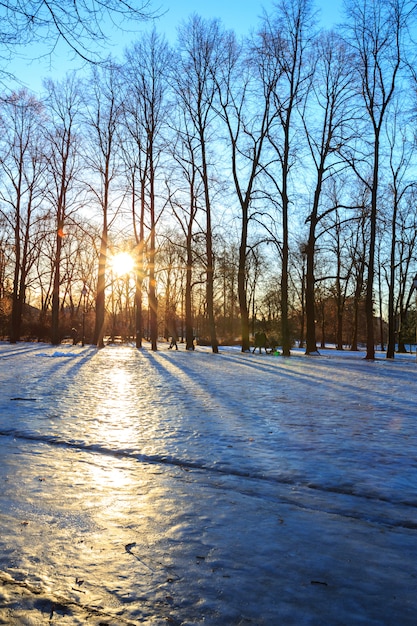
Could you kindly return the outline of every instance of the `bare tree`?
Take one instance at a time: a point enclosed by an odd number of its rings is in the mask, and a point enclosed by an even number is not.
[[[407,319],[412,297],[412,290],[411,284],[413,273],[415,273],[415,263],[417,244],[417,218],[415,210],[417,195],[415,187],[411,187],[403,198],[404,202],[402,209],[398,216],[397,233],[397,250],[398,286],[398,292],[395,310],[398,315],[398,352],[402,353],[406,352],[405,343],[405,335],[407,328]]]
[[[318,41],[316,66],[308,98],[303,102],[302,119],[311,156],[314,164],[315,186],[311,210],[306,221],[309,227],[308,241],[305,247],[306,265],[306,354],[316,353],[315,314],[315,277],[314,273],[316,241],[317,236],[316,229],[321,220],[336,207],[323,206],[322,197],[323,186],[330,177],[337,175],[337,171],[341,169],[340,148],[348,142],[350,131],[349,126],[351,115],[349,110],[351,106],[353,93],[351,86],[353,70],[345,44],[341,40],[334,32],[327,32],[322,34]]]
[[[197,214],[201,205],[202,185],[197,165],[199,149],[199,144],[194,127],[185,111],[180,107],[176,107],[177,114],[173,117],[172,124],[176,134],[176,140],[172,146],[172,157],[174,165],[170,174],[169,190],[169,200],[172,212],[182,232],[184,239],[185,290],[184,295],[186,350],[194,350],[194,327],[193,318],[192,295],[195,280],[194,275],[196,268],[195,258],[198,257],[194,245],[195,231],[201,230],[197,222]]]
[[[240,308],[237,295],[238,267],[237,263],[239,258],[238,247],[233,241],[230,233],[227,233],[221,244],[221,248],[218,254],[218,281],[221,286],[222,315],[223,319],[222,328],[222,337],[233,341],[238,333],[239,313]]]
[[[43,196],[45,183],[44,177],[45,165],[42,138],[43,109],[41,103],[24,90],[12,94],[4,100],[0,122],[3,146],[0,162],[3,178],[0,196],[2,203],[1,213],[13,230],[14,264],[10,341],[15,344],[20,338],[23,310],[26,299],[26,291],[29,272],[39,252],[35,235],[36,221],[40,219],[39,203]]]
[[[279,195],[282,225],[282,239],[280,246],[282,267],[281,280],[281,327],[283,355],[289,356],[291,344],[289,321],[288,287],[289,283],[289,216],[291,200],[290,195],[290,172],[295,162],[296,147],[294,118],[298,107],[305,94],[310,71],[307,61],[307,52],[314,35],[311,0],[285,0],[275,6],[275,11],[270,18],[265,17],[261,35],[263,39],[263,53],[267,59],[276,59],[282,70],[279,79],[274,86],[274,98],[273,102],[277,115],[277,126],[269,132],[269,140],[276,157],[279,168],[278,178],[270,169],[270,180]],[[276,81],[276,71],[272,79]]]
[[[116,65],[102,70],[94,68],[92,73],[90,89],[85,91],[88,98],[86,104],[87,123],[89,127],[87,150],[84,157],[91,174],[87,184],[93,198],[100,209],[102,220],[102,225],[97,278],[96,301],[96,316],[94,336],[94,342],[99,348],[104,346],[105,306],[106,267],[108,248],[109,227],[117,214],[121,202],[115,183],[120,172],[120,161],[117,147],[117,130],[121,114],[120,89],[118,82],[118,69]]]
[[[232,34],[224,35],[224,58],[215,77],[218,91],[219,113],[226,127],[230,149],[231,169],[235,192],[241,211],[241,218],[238,277],[238,295],[241,321],[242,353],[250,349],[249,332],[249,312],[247,290],[247,268],[249,225],[251,217],[251,208],[260,191],[256,189],[257,176],[263,171],[261,159],[263,155],[263,149],[272,122],[271,103],[281,70],[280,63],[262,54],[262,45],[256,43],[248,49],[246,55],[240,50]]]
[[[397,232],[398,222],[402,222],[399,214],[402,210],[403,206],[407,207],[407,201],[416,183],[408,179],[411,164],[414,154],[413,146],[407,140],[406,123],[403,127],[404,120],[397,107],[387,130],[389,149],[389,163],[390,175],[389,190],[387,195],[389,204],[392,208],[390,221],[391,225],[390,233],[391,237],[388,286],[389,293],[388,300],[388,341],[386,358],[394,358],[395,352],[396,309],[395,302],[395,287],[397,283],[396,278],[398,272],[397,255],[399,242]],[[401,240],[400,245],[404,252],[404,240]],[[400,292],[405,290],[400,284]],[[401,239],[403,235],[400,230]]]
[[[48,146],[47,155],[50,189],[50,200],[53,207],[56,221],[56,234],[55,251],[53,263],[53,277],[51,342],[58,345],[61,339],[59,325],[60,293],[61,279],[61,259],[67,219],[71,212],[71,204],[75,198],[75,177],[79,168],[78,144],[80,137],[80,131],[77,125],[80,114],[81,99],[79,83],[73,74],[61,83],[55,83],[49,80],[45,85],[47,92],[46,101],[50,118],[47,134]]]
[[[350,228],[349,243],[349,253],[351,264],[352,286],[351,337],[350,339],[351,351],[358,351],[358,337],[360,321],[360,309],[363,299],[365,287],[366,253],[367,242],[369,239],[369,212],[370,196],[368,187],[364,185],[356,178],[355,188],[351,188],[352,204],[355,208],[354,214],[348,224]]]
[[[350,283],[353,267],[353,260],[350,255],[350,231],[346,228],[350,218],[345,218],[340,210],[336,209],[327,216],[330,223],[327,229],[329,247],[334,259],[333,266],[335,270],[331,278],[332,282],[330,288],[330,292],[333,298],[335,305],[335,322],[336,330],[335,334],[336,346],[338,350],[343,350],[343,332],[344,312],[345,306],[349,291]]]
[[[147,240],[149,294],[151,350],[157,350],[158,325],[155,269],[156,247],[156,229],[163,207],[157,204],[157,171],[163,146],[161,134],[167,115],[166,93],[169,85],[167,74],[171,66],[171,53],[167,44],[154,30],[135,44],[126,54],[127,61],[124,70],[128,80],[129,90],[125,103],[126,119],[128,131],[135,144],[135,166],[139,168],[137,175],[140,181],[141,205],[139,232],[135,224],[136,239],[139,253],[142,254],[145,241],[145,208],[149,233]],[[131,195],[134,203],[136,200],[135,194]],[[130,163],[130,172],[135,172]]]
[[[407,31],[408,21],[416,8],[415,2],[407,0],[388,0],[384,2],[377,0],[349,0],[346,6],[349,22],[347,28],[347,40],[352,50],[354,67],[356,71],[358,88],[363,100],[364,107],[370,127],[369,138],[370,153],[368,162],[372,175],[360,174],[357,160],[353,157],[351,162],[364,184],[368,185],[371,195],[370,230],[366,299],[367,343],[366,359],[373,360],[375,355],[374,320],[374,285],[377,221],[378,213],[381,145],[383,124],[396,89],[403,57],[403,40]]]
[[[214,265],[213,242],[212,207],[212,196],[209,157],[209,142],[210,132],[213,126],[213,105],[216,92],[216,85],[213,77],[219,64],[223,57],[222,45],[223,41],[222,32],[217,20],[207,22],[194,14],[187,24],[183,25],[179,32],[179,51],[174,82],[177,94],[182,106],[186,109],[188,116],[194,127],[198,143],[199,154],[198,171],[203,186],[204,206],[206,221],[206,301],[212,349],[213,353],[218,353],[214,308]]]
[[[141,348],[144,333],[143,310],[143,289],[146,268],[145,251],[147,240],[145,233],[146,187],[148,164],[146,149],[146,134],[143,127],[138,99],[134,95],[135,89],[133,88],[131,93],[126,94],[123,104],[123,127],[120,131],[123,137],[121,144],[121,153],[125,168],[125,172],[131,205],[131,214],[134,240],[135,276],[135,342],[137,348]]]

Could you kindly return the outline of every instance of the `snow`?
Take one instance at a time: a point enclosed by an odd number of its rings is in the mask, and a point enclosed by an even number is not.
[[[218,356],[199,346],[195,352],[171,351],[162,343],[158,352],[119,345],[100,350],[87,346],[0,343],[0,624],[36,626],[46,624],[226,626],[261,625],[416,624],[417,603],[417,435],[416,422],[417,368],[415,354],[387,361],[381,353],[374,362],[364,360],[364,353],[320,351],[320,356],[305,356],[298,349],[289,357],[241,353],[235,348],[221,348]]]

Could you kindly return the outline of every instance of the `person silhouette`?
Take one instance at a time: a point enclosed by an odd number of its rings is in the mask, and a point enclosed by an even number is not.
[[[169,349],[173,349],[175,347],[176,350],[178,350],[177,340],[178,340],[176,335],[174,332],[171,337],[170,346],[169,344]]]

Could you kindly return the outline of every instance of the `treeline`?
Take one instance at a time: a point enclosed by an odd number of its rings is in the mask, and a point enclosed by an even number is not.
[[[46,81],[41,98],[25,90],[2,93],[0,116],[0,332],[13,342],[35,334],[56,343],[82,322],[89,340],[102,347],[105,334],[115,334],[117,324],[141,346],[142,337],[148,336],[155,351],[159,335],[182,334],[189,350],[197,333],[217,352],[220,341],[238,340],[246,352],[253,332],[260,327],[274,333],[286,355],[295,339],[305,343],[307,354],[315,352],[319,332],[322,343],[327,327],[338,347],[366,342],[368,359],[374,359],[376,342],[385,341],[381,328],[387,329],[387,357],[409,340],[413,277],[416,272],[416,238],[415,127],[417,75],[412,40],[416,3],[405,0],[347,0],[345,24],[332,31],[319,30],[314,4],[308,0],[284,0],[261,18],[252,35],[240,40],[217,20],[207,21],[195,14],[179,27],[176,45],[172,47],[154,30],[141,35],[120,60],[94,66],[87,77],[71,73],[62,82]],[[134,271],[117,276],[110,260],[121,249],[134,256]],[[35,326],[24,326],[33,306],[40,312]]]

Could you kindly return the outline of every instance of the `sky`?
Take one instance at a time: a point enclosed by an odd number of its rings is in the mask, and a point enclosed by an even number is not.
[[[212,0],[207,3],[197,3],[193,0],[183,0],[179,3],[174,0],[165,0],[161,6],[166,8],[166,14],[160,18],[161,28],[166,32],[168,37],[175,36],[176,26],[194,12],[206,18],[219,17],[227,28],[233,29],[239,34],[244,34],[250,31],[257,24],[264,9],[269,12],[274,4],[274,0],[266,0],[262,2],[254,2],[250,0]],[[341,20],[342,0],[316,0],[316,6],[320,11],[323,25],[329,26]]]
[[[227,29],[232,29],[240,36],[247,34],[257,25],[264,9],[268,12],[272,9],[275,1],[254,2],[250,0],[212,0],[208,3],[197,3],[193,0],[160,0],[154,0],[153,6],[156,10],[159,6],[162,14],[156,22],[157,31],[164,34],[170,43],[175,43],[177,27],[194,12],[205,18],[220,18]],[[29,49],[22,50],[21,58],[16,57],[8,66],[8,71],[16,75],[24,85],[33,91],[39,93],[42,89],[43,78],[62,79],[66,72],[71,69],[78,69],[83,66],[78,59],[70,59],[68,52],[62,45],[52,57],[36,58],[42,54],[42,48],[33,46]],[[343,0],[316,0],[316,5],[321,14],[321,23],[323,27],[329,28],[341,21]],[[137,37],[132,33],[124,33],[119,37],[112,37],[112,46],[108,49],[116,58],[121,56],[125,47]]]

